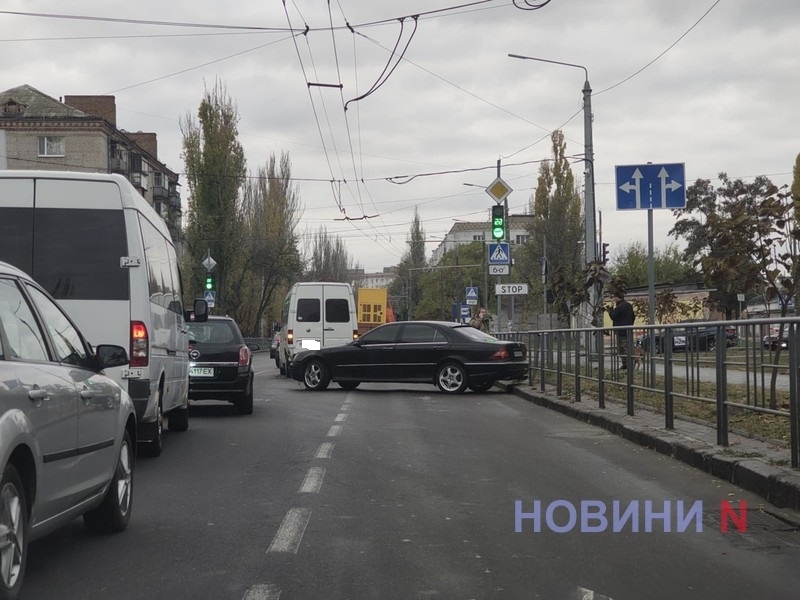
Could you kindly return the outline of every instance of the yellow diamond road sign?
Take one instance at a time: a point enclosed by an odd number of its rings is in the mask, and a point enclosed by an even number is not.
[[[488,195],[489,195],[499,203],[503,201],[513,189],[498,176],[485,190]]]

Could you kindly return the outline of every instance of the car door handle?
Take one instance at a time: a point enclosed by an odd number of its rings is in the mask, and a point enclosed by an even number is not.
[[[38,388],[28,391],[28,396],[30,400],[44,400],[48,398],[48,394],[46,390]]]
[[[89,389],[85,389],[80,391],[80,395],[83,400],[87,401],[95,397],[95,393],[93,390]]]
[[[334,328],[325,328],[322,330],[327,331],[334,331]]]

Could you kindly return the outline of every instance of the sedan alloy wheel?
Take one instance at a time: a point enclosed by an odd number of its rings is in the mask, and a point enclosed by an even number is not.
[[[8,464],[0,482],[0,589],[3,593],[3,598],[7,595],[13,597],[21,584],[25,566],[27,516],[24,489],[16,469]]]
[[[442,392],[449,393],[461,393],[467,388],[467,375],[462,365],[454,363],[448,363],[439,368],[436,377],[436,384]]]
[[[312,359],[305,366],[303,372],[303,381],[306,389],[314,391],[321,391],[326,389],[330,381],[330,377],[324,364],[320,360]]]

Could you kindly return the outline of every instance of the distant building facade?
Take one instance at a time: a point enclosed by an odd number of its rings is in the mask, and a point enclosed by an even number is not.
[[[130,133],[117,128],[115,96],[66,96],[58,101],[27,84],[0,92],[0,169],[43,170],[63,170],[102,173],[119,173],[127,178],[164,219],[175,241],[180,239],[181,198],[178,190],[179,176],[158,160],[157,133],[145,132]]]
[[[490,221],[473,222],[461,221],[455,223],[442,241],[432,252],[431,263],[434,266],[439,263],[445,253],[460,245],[480,241],[492,241],[490,231]],[[530,236],[528,228],[535,218],[531,215],[510,215],[508,219],[509,239],[510,244],[524,244]]]

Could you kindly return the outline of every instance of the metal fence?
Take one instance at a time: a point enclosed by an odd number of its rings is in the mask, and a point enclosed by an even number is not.
[[[572,395],[576,402],[594,398],[602,409],[607,399],[626,402],[627,414],[633,416],[638,407],[646,406],[664,413],[664,428],[675,429],[675,415],[702,419],[716,428],[717,444],[727,446],[733,420],[737,432],[789,445],[791,467],[800,468],[800,401],[798,397],[798,351],[800,340],[800,318],[698,322],[605,329],[559,329],[495,334],[500,338],[525,342],[530,360],[529,385],[542,391],[553,390],[559,395]]]

